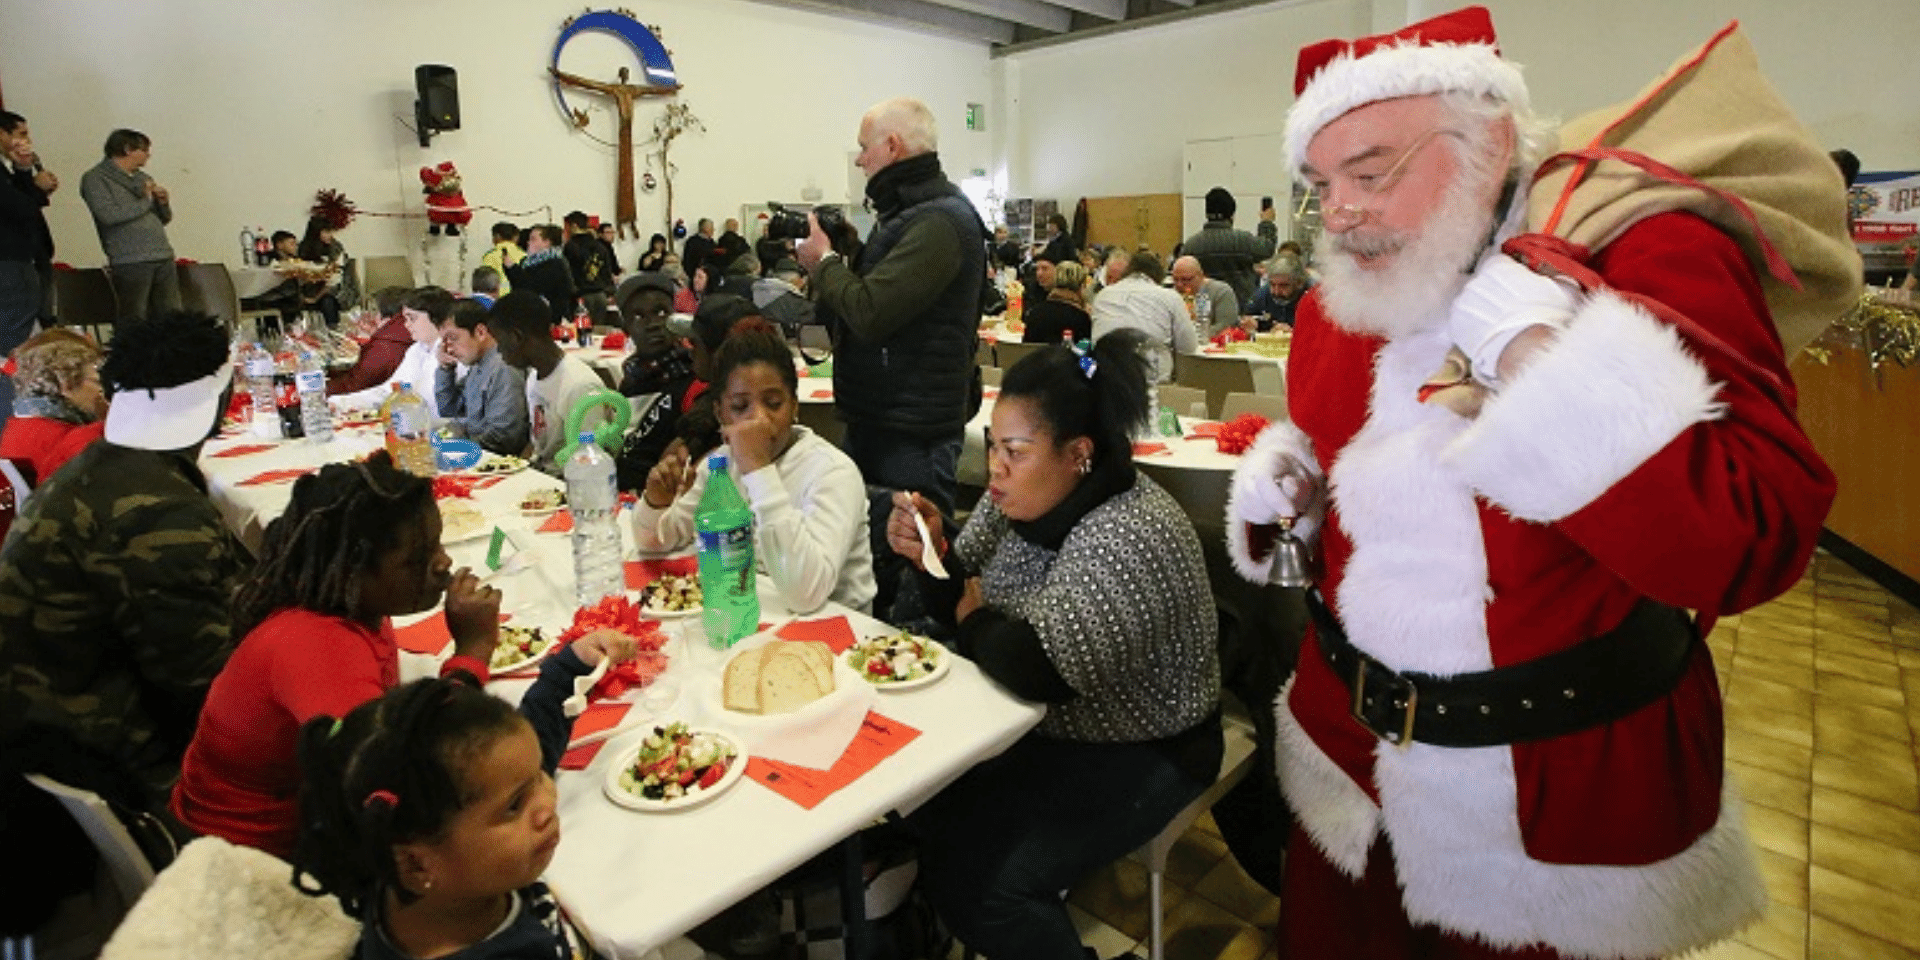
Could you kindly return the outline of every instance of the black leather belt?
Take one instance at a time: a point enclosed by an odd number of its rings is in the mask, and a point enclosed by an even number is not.
[[[1413,741],[1448,747],[1482,747],[1545,739],[1608,723],[1643,707],[1671,691],[1687,669],[1698,633],[1685,611],[1643,599],[1616,628],[1563,651],[1510,667],[1450,676],[1397,672],[1353,647],[1317,590],[1307,591],[1307,603],[1317,628],[1318,644],[1329,666],[1351,692],[1353,718],[1381,738],[1404,747]]]

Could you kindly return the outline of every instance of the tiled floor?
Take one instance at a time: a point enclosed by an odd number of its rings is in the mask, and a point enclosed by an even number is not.
[[[1696,960],[1920,960],[1920,675],[1920,613],[1824,552],[1796,588],[1769,604],[1722,622],[1710,638],[1726,696],[1728,763],[1746,795],[1748,820],[1772,901],[1765,919],[1729,942],[1694,956]],[[1202,818],[1171,857],[1164,891],[1168,960],[1250,960],[1273,955],[1278,902],[1239,870],[1209,818]],[[1141,865],[1122,860],[1073,890],[1068,899],[1086,942],[1104,959],[1132,950],[1145,956],[1148,926],[1147,873]]]

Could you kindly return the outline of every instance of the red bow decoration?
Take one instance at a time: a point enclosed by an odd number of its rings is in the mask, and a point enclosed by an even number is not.
[[[630,689],[643,688],[667,668],[667,657],[661,649],[666,638],[660,631],[658,622],[644,619],[640,614],[640,608],[624,595],[604,597],[599,603],[576,611],[573,622],[559,637],[559,643],[567,644],[596,630],[613,629],[635,639],[640,651],[635,659],[611,667],[589,693],[589,698],[593,700],[614,699]]]
[[[1483,44],[1498,47],[1489,11],[1485,7],[1471,6],[1401,28],[1395,32],[1348,41],[1336,38],[1321,41],[1302,48],[1298,56],[1294,86],[1296,96],[1302,93],[1314,77],[1335,59],[1344,54],[1356,60],[1382,47],[1404,44]]]
[[[1246,413],[1221,426],[1216,437],[1217,448],[1220,452],[1235,455],[1241,454],[1250,448],[1258,434],[1268,426],[1271,421],[1258,414]]]

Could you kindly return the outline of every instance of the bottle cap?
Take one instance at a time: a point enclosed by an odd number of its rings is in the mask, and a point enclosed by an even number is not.
[[[726,471],[728,464],[728,454],[716,452],[708,456],[707,464],[710,472],[716,473]]]
[[[582,431],[578,438],[578,442],[582,445],[590,445],[595,443],[595,437],[593,432],[589,431]]]

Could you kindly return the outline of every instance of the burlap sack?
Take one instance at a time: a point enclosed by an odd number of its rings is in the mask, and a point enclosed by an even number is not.
[[[1723,199],[1692,187],[1670,184],[1620,162],[1562,164],[1543,175],[1530,193],[1528,230],[1557,236],[1598,251],[1643,217],[1683,209],[1707,218],[1736,239],[1754,263],[1789,360],[1859,299],[1863,283],[1862,261],[1846,230],[1846,190],[1838,169],[1808,130],[1796,119],[1761,72],[1755,52],[1735,22],[1687,56],[1632,100],[1598,110],[1567,123],[1561,131],[1561,148],[1611,147],[1643,154],[1746,201],[1764,233],[1791,266],[1802,286],[1798,291],[1769,275],[1751,224]]]

